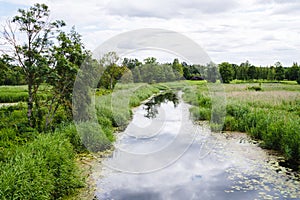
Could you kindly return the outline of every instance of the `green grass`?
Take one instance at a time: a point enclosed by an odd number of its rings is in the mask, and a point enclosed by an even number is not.
[[[27,85],[23,85],[21,86],[0,86],[0,103],[9,103],[22,102],[26,102],[28,99],[28,90]],[[45,85],[41,85],[40,88],[38,95],[40,98],[45,100],[49,94],[48,93],[49,88]]]
[[[102,141],[102,145],[97,146],[91,139],[84,141],[89,145],[89,149],[93,151],[103,150],[109,147],[108,143],[115,140],[114,132],[124,130],[130,121],[132,116],[132,112],[131,109],[141,104],[142,101],[150,97],[154,94],[158,93],[162,89],[166,89],[166,87],[159,84],[155,84],[151,85],[147,84],[118,84],[112,93],[100,96],[96,96],[95,102],[96,108],[96,114],[100,127],[97,128],[101,133],[97,135],[98,134],[92,134],[91,137],[96,138],[95,141]],[[91,125],[95,127],[94,129],[96,129],[97,125]],[[95,131],[89,131],[92,133]],[[101,144],[101,142],[97,143]]]
[[[27,101],[28,97],[27,86],[0,86],[0,103],[10,103],[23,101]]]
[[[248,87],[258,87],[259,83],[247,83],[243,84],[224,84],[226,93],[226,115],[223,130],[230,131],[237,131],[246,132],[255,139],[260,140],[263,147],[276,150],[280,152],[289,160],[299,162],[300,158],[300,85],[275,83],[265,83],[261,84],[262,91],[249,90]],[[212,101],[210,97],[208,87],[200,84],[193,83],[190,87],[186,87],[184,96],[184,100],[194,106],[190,110],[192,117],[196,120],[212,120],[215,112],[217,116],[221,111],[212,111]],[[211,121],[212,129],[214,129],[215,124]]]
[[[48,134],[46,135],[39,135],[33,142],[29,142],[22,146],[17,146],[14,148],[6,149],[6,156],[2,156],[0,163],[0,169],[1,173],[0,180],[0,199],[56,199],[74,192],[76,188],[83,186],[83,182],[80,176],[79,171],[76,166],[74,160],[75,155],[71,144],[59,134]]]

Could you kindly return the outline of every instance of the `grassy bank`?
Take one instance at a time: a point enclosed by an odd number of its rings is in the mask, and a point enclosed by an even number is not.
[[[111,147],[111,143],[115,140],[114,132],[125,128],[132,117],[131,108],[137,106],[143,101],[166,87],[159,85],[137,84],[139,85],[117,85],[113,92],[107,91],[98,92],[95,97],[96,109],[96,113],[98,124],[90,122],[83,123],[79,128],[82,128],[81,134],[77,133],[78,128],[71,122],[65,119],[63,110],[59,113],[58,120],[56,120],[55,130],[50,132],[39,133],[36,129],[30,128],[27,123],[26,112],[26,106],[21,104],[14,106],[0,108],[0,168],[1,172],[0,179],[0,199],[58,199],[76,193],[78,188],[84,187],[85,181],[76,162],[76,154],[87,153],[87,149],[94,151],[101,151]],[[25,91],[25,88],[17,86],[15,90]]]
[[[230,131],[237,131],[246,132],[255,139],[260,140],[263,147],[276,150],[280,152],[289,160],[299,162],[300,156],[300,86],[291,84],[269,83],[258,84],[250,83],[232,84],[224,85],[226,94],[226,115],[223,130]],[[213,115],[218,115],[218,112],[211,113],[212,103],[207,85],[199,82],[186,89],[184,99],[193,106],[190,111],[195,120],[211,120]],[[256,87],[261,87],[260,91],[252,90]]]

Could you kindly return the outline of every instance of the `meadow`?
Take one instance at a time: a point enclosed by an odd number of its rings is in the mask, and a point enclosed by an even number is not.
[[[235,131],[246,132],[253,138],[259,141],[261,146],[268,149],[276,150],[284,155],[286,159],[299,166],[300,152],[300,85],[290,83],[250,83],[228,84],[223,85],[226,96],[226,118],[221,122],[224,122],[223,131]],[[195,106],[190,109],[192,117],[196,120],[211,120],[213,115],[219,115],[218,111],[212,112],[212,103],[207,85],[201,82],[199,83],[193,83],[191,87],[185,89],[185,100]],[[214,128],[214,123],[211,123],[213,130]],[[254,88],[260,88],[258,91]]]

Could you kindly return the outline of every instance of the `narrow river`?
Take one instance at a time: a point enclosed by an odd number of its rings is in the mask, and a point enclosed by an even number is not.
[[[299,176],[290,169],[282,167],[278,164],[278,158],[259,147],[244,134],[238,133],[212,133],[205,124],[194,124],[189,118],[189,105],[182,102],[181,98],[174,94],[168,93],[154,98],[147,103],[135,109],[133,119],[125,131],[119,134],[113,154],[102,161],[98,167],[102,169],[95,172],[94,177],[97,182],[96,195],[98,199],[105,200],[187,200],[192,199],[211,200],[226,199],[230,200],[279,199],[300,199],[300,189]]]

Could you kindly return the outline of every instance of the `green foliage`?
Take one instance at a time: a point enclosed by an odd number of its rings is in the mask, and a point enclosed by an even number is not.
[[[40,100],[37,94],[41,85],[45,80],[50,69],[49,62],[50,62],[49,49],[54,42],[53,37],[57,30],[66,24],[62,21],[58,21],[51,22],[49,19],[50,12],[47,5],[38,3],[26,10],[22,9],[18,9],[18,14],[10,21],[8,21],[3,34],[4,38],[9,46],[13,49],[15,57],[13,57],[12,62],[17,62],[22,69],[22,71],[26,78],[26,82],[28,85],[28,97],[27,101],[28,105],[27,109],[28,109],[27,115],[29,124],[32,127],[39,126],[39,124],[35,124],[36,120],[34,118],[40,118]],[[15,32],[12,28],[14,25],[18,31],[19,37],[17,37]],[[19,38],[21,41],[15,39]]]
[[[89,151],[93,152],[97,152],[105,150],[110,148],[111,147],[111,143],[106,135],[107,134],[109,134],[103,130],[106,130],[102,128],[98,123],[86,122],[81,122],[83,123],[79,123],[76,125],[79,132],[80,138],[82,142]]]
[[[264,90],[258,93],[251,91],[245,89],[245,84],[237,85],[226,85],[227,95],[226,118],[222,118],[225,114],[221,104],[214,104],[212,108],[212,102],[208,95],[206,85],[201,85],[194,82],[187,82],[192,86],[183,88],[184,94],[183,99],[187,102],[193,105],[189,110],[194,120],[210,120],[210,127],[212,131],[218,131],[222,129],[228,131],[237,131],[246,132],[255,139],[262,141],[261,145],[266,148],[278,150],[288,159],[297,162],[300,158],[300,112],[300,102],[297,95],[299,88],[297,85],[285,84],[264,84]],[[254,89],[260,86],[250,85]],[[274,93],[274,97],[268,96]],[[224,121],[224,127],[221,127]],[[254,97],[251,95],[258,95]]]
[[[224,62],[220,64],[219,65],[219,69],[221,77],[222,77],[223,83],[230,83],[231,80],[233,80],[234,72],[232,67],[231,64],[227,63],[228,62]]]
[[[251,90],[260,91],[262,90],[261,86],[249,86],[248,85],[247,90]]]
[[[298,74],[297,83],[300,84],[300,71],[299,69]]]
[[[73,148],[76,153],[84,153],[88,151],[82,142],[81,138],[77,131],[76,126],[72,123],[70,124],[63,124],[59,126],[59,127],[55,129],[55,134],[59,135],[66,139],[71,143]]]
[[[10,156],[1,161],[0,169],[1,171],[0,182],[1,180],[0,189],[0,199],[58,199],[58,198],[71,193],[77,188],[82,186],[82,181],[79,177],[78,170],[74,161],[74,155],[72,147],[70,143],[57,134],[52,135],[40,135],[34,142],[15,148],[10,155]]]
[[[11,60],[11,58],[7,55],[1,55],[0,58],[0,85],[22,85],[26,84],[25,76],[24,75],[21,67],[10,64]]]
[[[197,107],[192,107],[189,109],[193,119],[196,120],[210,120],[211,116],[211,110],[209,108]]]

